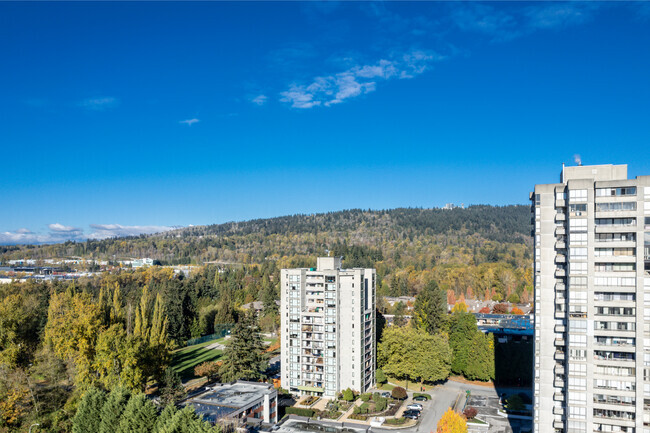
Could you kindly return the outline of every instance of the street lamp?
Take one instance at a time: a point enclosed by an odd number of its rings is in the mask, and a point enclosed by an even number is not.
[[[36,424],[32,424],[29,429],[29,433],[31,433],[32,429],[32,427],[36,426],[40,426],[40,424],[38,423],[34,423]]]

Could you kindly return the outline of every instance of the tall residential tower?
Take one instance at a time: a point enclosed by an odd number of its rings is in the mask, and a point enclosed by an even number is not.
[[[375,385],[375,269],[341,269],[341,258],[323,257],[317,259],[317,268],[281,269],[281,381],[283,387],[293,393],[333,397],[341,390],[349,388],[364,393]]]
[[[627,179],[627,165],[563,166],[560,183],[537,185],[531,196],[534,225],[535,327],[534,362],[534,433],[582,433],[605,432],[650,433],[650,175]]]

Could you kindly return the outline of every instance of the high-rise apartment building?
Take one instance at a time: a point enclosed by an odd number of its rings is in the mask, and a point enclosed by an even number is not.
[[[341,390],[349,388],[363,393],[375,385],[375,269],[341,269],[341,258],[323,257],[317,259],[317,268],[281,269],[281,381],[283,387],[293,393],[333,397]]]
[[[534,226],[535,339],[534,350],[534,433],[583,433],[606,432],[650,433],[650,175],[627,179],[627,165],[563,166],[560,183],[537,185],[531,196]]]

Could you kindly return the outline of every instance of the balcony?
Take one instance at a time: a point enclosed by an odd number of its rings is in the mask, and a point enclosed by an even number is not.
[[[563,402],[565,398],[565,397],[564,393],[559,392],[555,392],[553,396],[553,400],[555,401],[559,401]]]
[[[565,381],[560,379],[555,379],[554,382],[554,387],[557,388],[564,388],[565,384]]]
[[[555,420],[553,422],[553,428],[558,429],[562,429],[564,428],[564,424],[563,421]]]
[[[554,344],[556,347],[561,346],[561,347],[565,346],[565,342],[564,338],[556,338],[554,342]]]
[[[564,351],[559,351],[558,349],[555,353],[554,358],[557,361],[564,361],[566,355]]]
[[[557,333],[562,333],[566,331],[566,326],[564,325],[555,325],[554,331]]]
[[[555,217],[555,221],[558,222],[562,222],[566,220],[566,215],[563,213],[557,213]]]
[[[555,244],[555,249],[561,250],[565,250],[566,248],[566,242],[562,240],[558,240]]]
[[[553,414],[555,415],[559,415],[563,416],[564,414],[564,409],[561,407],[554,407],[553,410]]]
[[[562,365],[556,365],[554,368],[554,373],[557,375],[563,375],[565,372],[564,366]]]
[[[555,232],[556,235],[566,235],[566,231],[565,227],[563,227],[559,226],[561,227],[556,227]]]
[[[555,276],[561,278],[566,276],[566,270],[563,268],[556,268],[555,272]]]
[[[562,264],[566,263],[566,256],[562,254],[558,254],[557,256],[556,254],[555,261],[557,263],[562,263]]]

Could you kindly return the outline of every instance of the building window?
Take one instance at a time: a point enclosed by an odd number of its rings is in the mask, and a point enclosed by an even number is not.
[[[636,202],[614,202],[612,203],[596,203],[596,211],[601,212],[626,211],[636,211],[637,207],[636,206]]]
[[[636,187],[621,187],[617,188],[596,188],[596,197],[601,197],[622,196],[629,196],[636,195]]]
[[[573,202],[579,202],[586,201],[587,199],[587,191],[586,189],[583,189],[579,190],[570,190],[569,193],[569,200]]]

